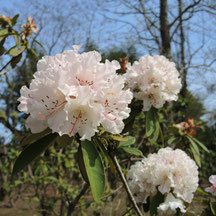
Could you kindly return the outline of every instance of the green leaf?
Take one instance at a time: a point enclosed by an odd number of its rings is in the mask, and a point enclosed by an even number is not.
[[[164,202],[164,195],[159,192],[150,200],[150,215],[152,216],[156,216],[157,214],[157,208],[160,204]]]
[[[215,216],[216,214],[216,203],[210,202],[209,205],[210,205],[211,213]]]
[[[6,121],[7,119],[7,117],[5,111],[1,110],[0,111],[0,120]]]
[[[12,48],[8,50],[6,54],[11,55],[9,56],[15,57],[19,55],[23,52],[24,52],[24,51],[26,48],[26,46],[20,46],[22,47],[15,46],[13,47]]]
[[[167,142],[170,146],[176,139],[176,137],[172,136],[172,138],[171,136]]]
[[[127,147],[135,143],[136,140],[135,137],[130,136],[124,137],[126,139],[122,141],[121,140],[118,146],[118,148],[125,147]]]
[[[19,15],[20,14],[16,14],[12,19],[11,22],[13,27],[16,23],[17,23]]]
[[[14,57],[11,59],[11,63],[10,63],[12,68],[15,68],[16,66],[20,61],[22,57],[22,53],[20,54],[19,55]]]
[[[82,150],[82,154],[86,172],[88,177],[89,182],[93,196],[94,200],[97,202],[99,202],[104,191],[105,185],[105,177],[103,164],[100,156],[95,146],[92,142],[85,140],[86,141],[82,141],[81,146]]]
[[[24,137],[21,142],[21,144],[24,148],[24,146],[32,144],[34,142],[35,142],[40,139],[51,133],[51,131],[48,127],[47,129],[39,133],[31,134],[27,136]]]
[[[5,36],[7,36],[9,33],[9,29],[7,28],[3,29],[0,29],[0,37],[2,37],[1,41]]]
[[[190,148],[192,152],[194,158],[198,166],[201,167],[201,160],[199,151],[199,149],[197,153],[197,149],[194,149],[193,145],[190,145]]]
[[[59,145],[63,146],[70,145],[73,141],[74,140],[73,137],[69,137],[69,136],[65,134],[66,135],[59,136],[56,141]]]
[[[130,147],[121,147],[122,150],[130,154],[137,156],[143,156],[143,154],[138,148]]]
[[[160,125],[158,119],[157,113],[152,109],[150,109],[146,114],[146,136],[147,136],[149,141],[150,141],[151,144],[156,143],[157,140],[159,136],[160,132]]]
[[[148,137],[153,133],[155,129],[154,118],[154,113],[152,109],[150,110],[146,113],[146,136]]]
[[[27,166],[30,163],[46,150],[55,140],[57,136],[57,134],[50,134],[38,140],[25,148],[19,155],[15,162],[13,169],[13,175],[17,173]]]
[[[198,187],[196,191],[196,193],[200,194],[201,195],[205,195],[205,196],[209,194],[202,189],[203,188]]]
[[[77,154],[76,155],[76,159],[78,163],[79,168],[82,176],[86,183],[89,183],[87,172],[85,166],[83,155],[82,151],[82,147],[83,146],[79,145]]]
[[[205,145],[195,138],[190,136],[190,138],[188,135],[189,139],[191,139],[197,144],[205,151],[208,153],[210,153],[210,152]]]

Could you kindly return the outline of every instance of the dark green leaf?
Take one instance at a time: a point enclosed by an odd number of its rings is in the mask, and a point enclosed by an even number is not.
[[[122,141],[121,141],[118,146],[118,148],[129,146],[135,143],[136,139],[135,138],[131,136],[123,137],[126,139]]]
[[[13,26],[17,23],[19,15],[20,14],[16,14],[12,19],[11,24],[12,22],[12,26]]]
[[[192,152],[194,158],[198,166],[201,167],[201,162],[199,150],[198,151],[197,153],[197,149],[194,149],[193,145],[190,145],[190,148]]]
[[[155,110],[151,109],[146,113],[146,136],[147,136],[149,141],[151,142],[149,143],[156,143],[157,140],[159,136],[160,132],[160,125],[158,119],[157,112],[156,114]]]
[[[0,46],[0,56],[4,54],[6,50],[5,50],[4,46]]]
[[[191,139],[197,144],[205,151],[208,153],[210,152],[205,145],[195,138],[194,137],[190,137],[190,139]]]
[[[164,202],[164,195],[159,192],[150,200],[150,215],[152,216],[156,216],[157,214],[157,208],[160,204]]]
[[[121,147],[122,150],[130,154],[137,156],[143,156],[143,154],[138,148],[130,147]]]
[[[58,137],[56,141],[59,145],[63,146],[70,145],[73,141],[73,137],[69,137],[69,136],[65,134],[66,135],[60,136]]]
[[[7,54],[13,57],[20,55],[26,48],[26,46],[17,47],[19,46],[16,46],[12,47],[12,48],[8,50],[6,54]]]
[[[57,136],[57,134],[50,134],[38,140],[25,148],[20,154],[16,160],[13,169],[13,175],[17,173],[27,166],[30,163],[46,150],[55,140]]]
[[[37,141],[38,140],[51,133],[51,131],[48,127],[47,129],[39,133],[31,134],[27,136],[24,137],[21,142],[21,144],[24,148],[24,146],[32,144],[32,143]]]
[[[80,171],[82,176],[86,183],[89,183],[88,176],[86,170],[83,156],[82,149],[81,145],[79,145],[78,150],[76,157]]]
[[[86,171],[91,189],[93,196],[93,197],[96,202],[100,201],[102,195],[104,191],[105,185],[105,177],[103,164],[100,156],[95,146],[92,142],[86,140],[81,143],[83,159],[85,166]]]
[[[22,57],[22,53],[20,54],[19,55],[14,57],[11,59],[11,63],[10,63],[12,68],[15,68],[16,66],[20,61]]]
[[[153,133],[155,129],[155,125],[154,121],[155,121],[154,117],[154,113],[152,109],[147,112],[146,113],[146,136],[148,137]]]
[[[216,203],[211,202],[209,203],[210,205],[211,213],[215,216],[216,214]]]

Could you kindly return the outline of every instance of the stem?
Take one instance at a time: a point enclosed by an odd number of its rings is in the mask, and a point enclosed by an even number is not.
[[[12,62],[12,59],[6,63],[0,70],[0,75],[2,75],[6,72],[2,71]]]
[[[112,160],[115,166],[120,177],[122,181],[126,191],[131,202],[138,216],[142,216],[142,214],[139,208],[136,203],[135,199],[130,189],[123,173],[121,169],[120,163],[119,165],[117,158],[116,157],[116,156],[111,153],[109,153],[110,157]]]
[[[80,199],[85,193],[89,187],[89,184],[85,183],[79,194],[78,194],[72,202],[69,202],[68,210],[67,212],[67,216],[71,216],[73,211],[74,211],[75,207],[79,201]]]

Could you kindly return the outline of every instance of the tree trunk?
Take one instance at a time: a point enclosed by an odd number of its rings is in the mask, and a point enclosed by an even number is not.
[[[183,5],[182,0],[178,0],[178,6],[179,18],[180,34],[180,74],[182,81],[182,88],[181,92],[182,96],[185,96],[186,92],[187,82],[186,84],[186,79],[187,73],[185,59],[185,46],[184,48],[185,43],[185,39],[183,23],[182,14]]]
[[[161,41],[162,45],[161,48],[160,53],[170,59],[171,59],[171,50],[170,35],[168,19],[168,7],[167,0],[160,0],[160,25]]]

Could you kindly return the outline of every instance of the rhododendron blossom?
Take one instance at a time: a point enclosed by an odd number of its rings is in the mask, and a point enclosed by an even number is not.
[[[176,68],[174,63],[169,61],[168,59],[163,56],[142,56],[139,61],[135,61],[132,65],[128,65],[128,69],[125,75],[127,82],[128,87],[132,90],[136,99],[143,101],[143,110],[148,111],[152,106],[156,108],[161,108],[165,102],[176,101],[178,97],[177,95],[181,88],[181,81],[179,77],[179,73]]]
[[[216,175],[211,175],[209,178],[209,182],[213,185],[211,186],[206,188],[205,191],[210,193],[214,196],[216,196]]]
[[[25,85],[21,89],[21,97],[17,100],[20,101],[18,109],[30,115],[27,120],[26,125],[34,133],[42,131],[47,127],[51,128],[53,132],[59,133],[59,135],[66,134],[73,137],[77,132],[81,137],[81,139],[86,139],[90,140],[93,135],[97,132],[97,126],[102,125],[109,133],[119,133],[123,130],[124,126],[123,120],[129,116],[130,110],[128,106],[132,99],[132,93],[128,90],[124,90],[125,77],[116,74],[116,70],[120,68],[119,62],[115,61],[111,62],[107,60],[103,64],[101,61],[101,56],[97,51],[85,52],[79,55],[77,46],[74,46],[74,50],[64,52],[55,56],[45,56],[37,63],[37,71],[34,75],[34,77],[28,89]]]
[[[165,203],[160,204],[158,208],[157,207],[158,213],[158,215],[161,216],[169,216],[169,215],[171,216],[176,214],[178,208],[182,213],[185,213],[186,212],[185,207],[182,200],[180,199],[175,198],[170,192],[166,197],[165,201],[163,202]]]
[[[183,201],[190,203],[193,197],[193,194],[196,190],[198,186],[198,168],[195,162],[183,151],[179,149],[173,150],[170,147],[159,149],[158,153],[150,154],[147,158],[143,158],[142,161],[139,161],[132,165],[128,173],[129,185],[132,191],[137,202],[145,203],[148,197],[152,197],[156,195],[158,191],[165,195],[172,193],[174,197]],[[172,208],[173,204],[169,207],[165,202],[166,206],[163,208]]]

